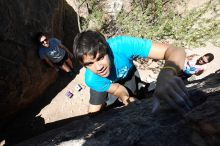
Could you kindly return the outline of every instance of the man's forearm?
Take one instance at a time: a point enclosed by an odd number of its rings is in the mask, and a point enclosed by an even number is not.
[[[151,50],[148,56],[151,58],[156,59],[162,59],[166,60],[165,65],[159,74],[157,79],[157,83],[153,96],[155,100],[153,104],[153,112],[157,111],[157,110],[159,106],[159,100],[157,99],[163,99],[167,101],[167,103],[177,110],[184,114],[187,111],[184,109],[188,109],[188,110],[192,107],[190,102],[188,98],[188,92],[183,81],[178,77],[177,76],[179,70],[183,69],[186,55],[185,51],[186,50],[182,48],[178,48],[171,45],[158,43],[153,43]]]
[[[165,44],[153,42],[151,49],[149,53],[148,57],[154,59],[161,59],[166,60],[165,66],[172,66],[176,67],[177,70],[182,69],[184,65],[186,55],[185,50],[184,48],[180,48],[167,44]]]
[[[128,104],[127,101],[129,98],[130,97],[128,92],[126,88],[118,83],[114,83],[114,85],[113,83],[108,91],[109,93],[117,97],[126,105]]]

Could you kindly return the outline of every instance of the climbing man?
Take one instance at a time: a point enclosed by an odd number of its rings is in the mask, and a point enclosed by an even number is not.
[[[93,114],[101,110],[106,106],[106,102],[110,96],[114,96],[125,105],[127,105],[135,100],[136,90],[136,82],[135,78],[136,70],[132,61],[137,57],[157,59],[162,59],[166,60],[165,64],[158,77],[156,86],[153,97],[154,98],[153,111],[154,112],[159,108],[160,99],[164,99],[174,108],[184,114],[185,113],[192,108],[191,102],[188,98],[188,92],[182,80],[177,75],[180,70],[183,69],[185,57],[185,50],[182,48],[178,48],[171,45],[154,42],[151,40],[128,36],[119,36],[107,39],[99,32],[89,30],[80,33],[75,37],[73,47],[73,54],[78,61],[86,68],[85,77],[85,84],[90,87],[90,100],[89,113]]]

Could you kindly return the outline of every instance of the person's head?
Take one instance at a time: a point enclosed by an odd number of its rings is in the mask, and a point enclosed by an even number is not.
[[[38,45],[38,46],[42,46],[47,48],[48,46],[49,48],[49,44],[48,37],[46,33],[38,32],[40,33],[37,33],[36,37]]]
[[[108,53],[108,45],[104,36],[101,34],[95,31],[87,31],[80,33],[75,37],[73,47],[73,53],[76,60],[80,62],[79,63],[89,69],[96,74],[97,74],[103,77],[107,77],[110,73],[110,69],[111,65],[110,60]]]
[[[214,55],[212,53],[208,53],[204,55],[198,59],[197,58],[197,63],[195,64],[201,65],[206,64],[210,62],[214,59]]]

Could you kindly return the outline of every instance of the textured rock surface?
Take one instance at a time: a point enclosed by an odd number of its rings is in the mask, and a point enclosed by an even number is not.
[[[21,0],[0,0],[0,19],[1,23],[0,28],[0,47],[1,45],[0,54],[0,107],[1,121],[17,111],[27,106],[43,93],[48,86],[55,81],[57,77],[57,73],[40,61],[37,52],[37,47],[33,40],[36,33],[40,31],[46,32],[62,40],[66,46],[70,47],[72,46],[71,41],[66,38],[66,35],[72,36],[70,39],[77,33],[78,29],[74,22],[77,23],[73,9],[63,0]],[[65,33],[66,30],[69,33]]]
[[[19,145],[37,145],[41,146],[64,145],[103,146],[112,145],[128,146],[132,145],[145,146],[143,145],[158,146],[162,146],[166,145],[173,146],[192,146],[197,145],[201,146],[218,145],[220,144],[219,138],[220,122],[219,110],[220,108],[220,81],[220,71],[201,80],[190,82],[188,86],[194,106],[193,110],[183,116],[170,109],[165,103],[157,114],[151,114],[151,99],[146,99],[139,103],[134,103],[126,107],[118,108],[113,110],[105,111],[96,116],[92,117],[84,116],[72,119],[72,122],[65,126],[48,132],[19,144]]]

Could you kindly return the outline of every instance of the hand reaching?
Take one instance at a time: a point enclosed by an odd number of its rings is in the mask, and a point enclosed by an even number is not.
[[[126,106],[130,103],[136,101],[138,101],[138,99],[134,97],[128,97],[128,98],[122,101],[125,106]]]
[[[192,108],[192,103],[190,102],[188,92],[183,82],[180,78],[173,74],[172,70],[162,70],[159,75],[157,80],[157,84],[153,97],[153,107],[152,112],[154,112],[159,108],[160,104],[160,99],[164,100],[171,106],[175,109],[184,114]]]

